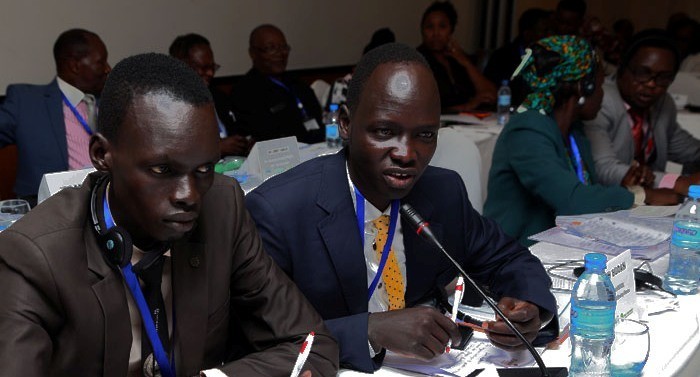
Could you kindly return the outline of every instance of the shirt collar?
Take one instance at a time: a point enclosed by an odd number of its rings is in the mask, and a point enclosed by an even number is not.
[[[391,205],[384,211],[378,209],[369,201],[365,200],[365,223],[370,222],[377,218],[383,214],[390,215]],[[347,161],[346,162],[346,174],[353,203],[353,207],[357,209],[357,200],[355,192],[355,186],[350,176]]]
[[[72,106],[77,107],[79,103],[83,100],[86,94],[79,89],[73,86],[57,76],[56,78],[59,88],[68,100]]]

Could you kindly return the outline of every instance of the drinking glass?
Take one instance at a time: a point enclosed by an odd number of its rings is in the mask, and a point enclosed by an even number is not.
[[[0,201],[0,231],[1,231],[9,227],[17,220],[29,211],[30,207],[27,201],[18,199]]]
[[[28,213],[30,210],[30,206],[28,202],[24,200],[20,199],[13,199],[9,200],[0,201],[0,213],[10,214],[17,215],[22,215]]]
[[[611,377],[633,377],[640,376],[649,356],[650,339],[649,328],[646,324],[635,320],[627,319],[619,320],[615,325],[615,339],[612,346],[611,355]]]

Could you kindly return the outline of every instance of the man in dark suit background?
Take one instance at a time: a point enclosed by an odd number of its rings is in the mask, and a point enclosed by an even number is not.
[[[169,376],[167,365],[172,363],[178,376],[207,375],[288,376],[308,332],[315,331],[315,341],[305,368],[307,376],[333,376],[337,370],[337,345],[307,300],[266,253],[243,203],[243,194],[236,181],[214,173],[214,165],[219,158],[219,140],[211,95],[201,79],[185,64],[162,54],[144,54],[125,59],[115,67],[105,87],[97,132],[90,139],[90,158],[98,171],[88,176],[81,187],[64,189],[0,234],[0,316],[0,362],[4,375],[39,376],[149,376],[159,366],[163,376]],[[159,357],[159,344],[165,356]]]
[[[399,44],[387,44],[371,51],[362,58],[355,71],[348,92],[348,119],[341,123],[341,134],[348,146],[337,154],[314,159],[267,181],[246,196],[246,204],[257,225],[267,251],[295,282],[320,313],[340,345],[341,365],[367,372],[379,368],[385,349],[429,360],[444,352],[448,340],[459,341],[457,326],[435,309],[418,305],[430,299],[435,288],[448,284],[457,275],[454,267],[429,244],[419,238],[404,221],[398,221],[394,208],[401,202],[411,203],[426,219],[452,256],[480,283],[488,286],[506,315],[516,324],[529,340],[534,339],[540,327],[553,317],[557,306],[549,290],[550,281],[540,262],[515,240],[505,235],[494,222],[480,216],[472,207],[460,176],[453,171],[427,166],[436,148],[440,111],[438,89],[428,64],[413,48]],[[520,347],[520,342],[500,319],[488,323],[488,335],[495,344],[506,349]],[[377,271],[383,255],[388,255],[384,270],[380,275]],[[393,232],[387,223],[396,222],[393,237],[386,237]]]
[[[11,144],[17,144],[18,156],[17,177],[14,190],[17,195],[35,204],[40,180],[44,174],[71,169],[78,169],[90,166],[88,151],[88,140],[95,126],[98,99],[111,68],[107,61],[107,51],[105,45],[95,33],[81,29],[72,29],[64,32],[57,38],[53,50],[57,74],[56,79],[46,85],[9,85],[6,92],[7,96],[0,111],[0,147]]]
[[[290,136],[296,136],[299,142],[316,143],[325,139],[325,129],[322,123],[322,109],[310,87],[286,73],[287,62],[291,48],[281,30],[273,25],[266,24],[257,27],[251,32],[248,52],[254,66],[233,87],[231,101],[238,124],[256,141],[260,141]]]
[[[247,156],[251,145],[248,139],[242,135],[231,108],[228,96],[213,89],[210,85],[213,77],[220,67],[215,61],[214,54],[209,41],[199,34],[191,33],[179,36],[173,41],[169,48],[170,55],[184,62],[197,72],[211,90],[215,105],[221,141],[220,146],[222,156],[234,155],[239,156]]]

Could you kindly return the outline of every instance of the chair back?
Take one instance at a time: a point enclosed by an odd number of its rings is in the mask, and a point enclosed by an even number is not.
[[[0,200],[10,199],[16,197],[13,188],[15,183],[17,171],[17,149],[15,145],[9,145],[0,149]]]
[[[452,128],[440,128],[438,135],[438,141],[436,151],[430,164],[434,166],[440,167],[452,170],[458,173],[461,177],[465,185],[472,206],[481,214],[483,209],[484,196],[482,191],[481,174],[482,165],[480,152],[474,141],[465,135]]]

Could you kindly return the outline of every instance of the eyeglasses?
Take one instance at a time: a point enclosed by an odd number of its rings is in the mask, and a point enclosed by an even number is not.
[[[636,83],[640,84],[644,84],[648,83],[653,80],[656,85],[662,87],[667,87],[674,81],[675,77],[675,73],[667,72],[653,73],[644,68],[631,67],[627,67],[633,78]]]
[[[196,71],[201,72],[206,72],[211,70],[214,74],[215,73],[221,68],[221,65],[214,63],[215,64],[207,65],[195,65],[194,67]]]
[[[259,47],[253,46],[254,49],[264,54],[270,55],[279,53],[286,54],[290,52],[291,48],[291,46],[284,44],[286,45],[281,45],[275,46],[271,45],[269,46]]]

